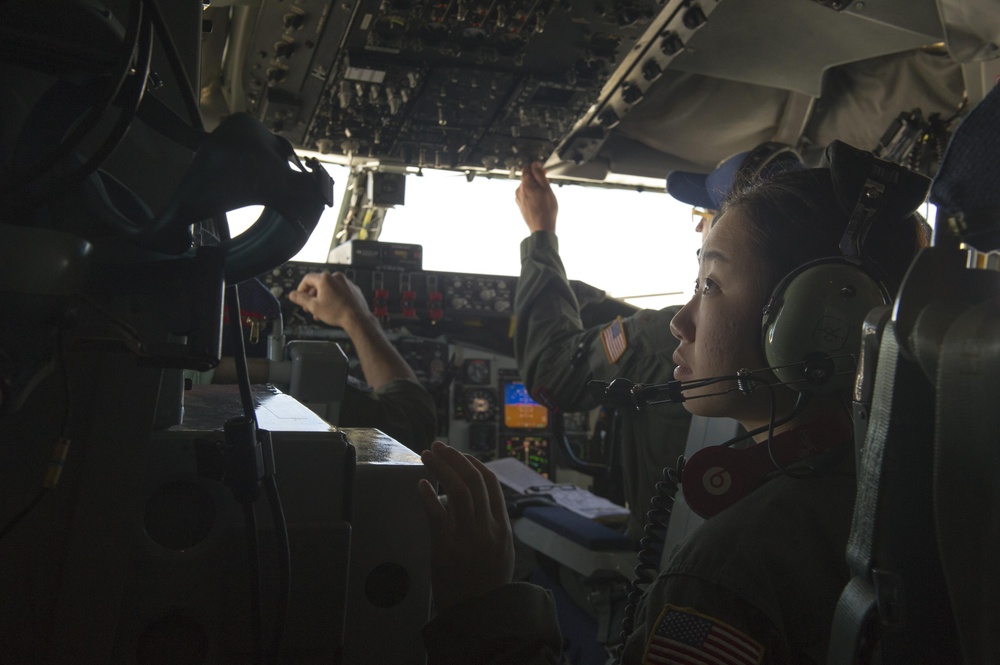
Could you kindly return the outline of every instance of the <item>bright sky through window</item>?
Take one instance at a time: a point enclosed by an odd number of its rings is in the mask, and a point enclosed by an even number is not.
[[[700,244],[700,234],[695,233],[690,207],[660,192],[566,185],[554,189],[560,205],[557,231],[561,253],[569,278],[580,280],[641,307],[657,308],[687,301],[697,270],[696,251]],[[430,170],[406,177],[406,204],[387,211],[381,235],[381,241],[420,244],[423,248],[423,267],[429,270],[517,276],[520,269],[519,244],[528,233],[514,199],[518,179],[476,177],[469,183],[463,174]],[[328,166],[335,183],[335,205],[324,214],[310,240],[295,260],[324,263],[347,179],[346,167]],[[240,233],[258,217],[260,208],[248,208],[229,214],[233,235]]]

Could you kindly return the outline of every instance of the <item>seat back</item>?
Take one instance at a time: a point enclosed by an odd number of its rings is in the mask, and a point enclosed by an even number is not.
[[[876,662],[951,662],[956,640],[937,546],[932,498],[935,410],[935,388],[918,364],[901,353],[894,322],[888,322],[882,336],[869,425],[860,458],[857,499],[846,555],[852,576],[838,603],[831,635],[829,663],[845,664]]]
[[[965,662],[974,663],[997,662],[1000,658],[1000,633],[995,629],[1000,623],[1000,572],[994,559],[1000,550],[1000,487],[996,481],[1000,465],[1000,414],[995,401],[1000,392],[1000,305],[994,297],[969,307],[950,326],[942,344],[937,373],[938,414],[934,467],[934,505],[938,539],[945,579]],[[990,273],[975,276],[990,279],[993,294],[1000,293],[1000,275]]]
[[[939,211],[933,246],[919,253],[900,288],[893,316],[882,335],[868,427],[860,457],[857,500],[847,555],[853,577],[840,598],[831,635],[828,663],[995,662],[1000,658],[1000,637],[994,627],[1000,624],[1000,578],[993,560],[1000,544],[1000,493],[994,480],[1000,465],[1000,418],[995,405],[1000,386],[1000,276],[981,255],[1000,248],[1000,90],[997,86],[965,118],[953,137],[930,194]]]

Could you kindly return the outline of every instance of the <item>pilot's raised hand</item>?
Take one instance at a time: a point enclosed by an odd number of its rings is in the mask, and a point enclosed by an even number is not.
[[[295,291],[289,293],[290,300],[301,307],[316,319],[329,325],[349,329],[351,323],[357,322],[360,317],[369,316],[369,309],[361,290],[341,272],[318,272],[305,275]]]
[[[439,610],[477,596],[511,582],[514,568],[514,553],[511,529],[500,484],[495,475],[479,461],[440,442],[436,442],[421,454],[422,460],[443,488],[446,496],[440,498],[429,481],[420,480],[418,487],[430,527],[432,552],[432,584],[435,601]]]
[[[558,210],[558,203],[541,162],[533,162],[522,170],[520,186],[516,189],[515,198],[525,222],[531,232],[542,230],[555,233],[556,228],[556,221]]]

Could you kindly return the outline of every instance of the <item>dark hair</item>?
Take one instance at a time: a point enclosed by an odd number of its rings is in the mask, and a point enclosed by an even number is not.
[[[731,192],[721,210],[739,209],[749,226],[751,249],[760,260],[758,278],[763,298],[767,297],[781,278],[804,263],[818,259],[841,256],[839,244],[846,228],[849,214],[838,201],[829,169],[819,168],[782,173],[766,181],[758,181]],[[913,214],[901,219],[877,219],[873,221],[861,250],[862,257],[875,268],[875,275],[894,296],[908,267],[919,248],[927,245],[929,238],[921,216]]]

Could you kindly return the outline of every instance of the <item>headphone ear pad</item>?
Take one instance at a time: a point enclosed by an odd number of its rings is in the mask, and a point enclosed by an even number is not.
[[[857,263],[840,258],[806,264],[784,278],[774,291],[766,308],[763,323],[763,350],[769,366],[780,381],[806,392],[826,393],[850,387],[854,380],[864,319],[873,308],[887,303],[888,299],[879,283]]]

